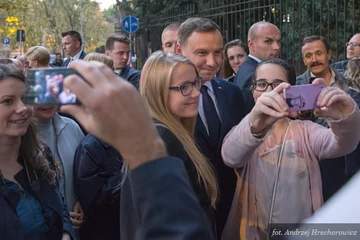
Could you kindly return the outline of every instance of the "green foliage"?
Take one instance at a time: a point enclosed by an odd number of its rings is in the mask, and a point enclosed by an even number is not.
[[[10,37],[12,50],[19,46],[17,45],[15,32],[11,31],[11,26],[3,20],[2,16],[14,16],[18,18],[15,28],[26,30],[26,41],[24,45],[24,51],[26,52],[27,48],[37,45],[42,45],[46,47],[52,52],[60,52],[61,48],[61,32],[73,29],[80,32],[80,0],[0,0],[0,37]],[[82,0],[83,26],[85,45],[85,50],[89,52],[95,51],[95,48],[103,44],[105,38],[113,32],[114,26],[106,20],[97,3],[91,0]]]

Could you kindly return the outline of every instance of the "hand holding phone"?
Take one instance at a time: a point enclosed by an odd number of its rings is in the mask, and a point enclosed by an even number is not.
[[[315,85],[311,84],[305,84],[303,85],[291,86],[290,88],[286,89],[284,89],[284,94],[286,102],[287,103],[289,107],[288,111],[290,112],[294,112],[314,109],[318,106],[316,104],[318,96],[324,87],[324,85],[322,84]]]
[[[72,74],[80,75],[76,71],[70,68],[40,68],[38,69],[30,69],[28,72],[26,77],[27,89],[25,96],[25,104],[32,105],[60,105],[75,104],[79,104],[76,95],[64,86],[63,82],[65,77]]]

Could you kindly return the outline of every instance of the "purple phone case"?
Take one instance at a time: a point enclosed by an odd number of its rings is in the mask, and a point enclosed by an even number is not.
[[[316,104],[317,98],[319,94],[324,87],[325,86],[321,84],[315,85],[310,84],[306,84],[304,85],[300,85],[292,86],[288,89],[284,90],[285,99],[289,107],[288,111],[291,112],[302,111],[306,110],[315,109],[316,108]]]

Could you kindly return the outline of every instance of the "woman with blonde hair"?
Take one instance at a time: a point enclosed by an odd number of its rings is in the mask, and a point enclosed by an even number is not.
[[[209,162],[201,153],[195,144],[194,135],[194,130],[198,112],[199,91],[202,81],[193,63],[186,58],[177,54],[159,51],[152,54],[146,62],[142,70],[140,82],[140,93],[157,127],[158,132],[166,144],[167,150],[170,156],[175,156],[183,160],[191,183],[200,203],[212,226],[214,226],[214,208],[218,193],[218,188],[215,175],[212,167]],[[129,185],[132,184],[130,178],[127,178],[122,186],[121,199],[120,222],[126,218],[126,222],[132,222],[130,226],[122,226],[121,233],[121,239],[136,239],[140,233],[136,232],[136,219],[129,219],[133,211],[128,207],[131,200],[131,191]],[[154,214],[163,214],[160,211]],[[181,194],[181,188],[178,193]]]
[[[29,48],[25,55],[29,63],[29,67],[32,68],[42,68],[40,67],[48,68],[49,66],[50,57],[50,53],[48,49],[42,46],[34,46]]]
[[[87,54],[84,59],[84,61],[96,61],[104,63],[106,65],[112,69],[114,68],[113,65],[113,61],[110,56],[109,56],[105,54],[94,52]]]

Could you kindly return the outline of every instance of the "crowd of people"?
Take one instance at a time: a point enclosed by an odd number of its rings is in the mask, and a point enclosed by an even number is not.
[[[107,37],[105,44],[105,53],[85,53],[81,35],[73,30],[62,33],[62,49],[69,57],[64,61],[59,53],[54,62],[50,64],[50,52],[43,46],[31,46],[24,55],[14,59],[0,58],[0,239],[7,239],[205,239],[250,239],[267,239],[270,235],[271,224],[298,224],[311,218],[360,168],[360,128],[355,127],[360,121],[360,33],[354,34],[346,45],[347,60],[331,64],[331,47],[326,38],[315,35],[305,37],[298,47],[307,71],[297,76],[293,67],[284,59],[280,59],[281,43],[281,30],[273,24],[263,21],[254,23],[249,29],[247,42],[236,38],[224,44],[220,27],[208,18],[190,18],[181,23],[173,23],[165,28],[161,36],[162,50],[152,53],[140,71],[129,66],[131,40],[127,36],[116,34]],[[82,105],[67,105],[47,104],[27,105],[23,102],[27,87],[25,76],[34,68],[49,68],[61,67],[75,69],[80,75],[61,76],[61,82],[56,80],[61,74],[43,76],[47,85],[37,87],[39,92],[48,91],[53,98],[60,99],[75,95]],[[283,93],[292,86],[301,84],[324,85],[316,100],[316,108],[310,111],[290,112]],[[325,211],[334,211],[336,206]]]

